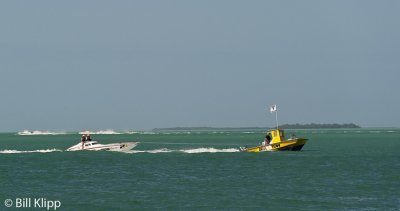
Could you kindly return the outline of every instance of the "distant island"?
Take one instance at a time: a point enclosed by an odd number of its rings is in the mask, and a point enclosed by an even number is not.
[[[353,123],[337,124],[338,123],[328,124],[320,124],[316,123],[302,124],[297,123],[295,124],[284,124],[279,126],[279,128],[286,129],[328,129],[349,128],[359,128],[361,127]],[[270,129],[273,127],[173,127],[171,128],[156,128],[152,130],[155,131],[201,131],[220,130],[261,130]]]
[[[153,131],[202,131],[219,130],[264,130],[268,127],[174,127],[172,128],[154,128]]]
[[[296,123],[298,124],[284,124],[279,126],[279,128],[288,129],[329,129],[348,128],[359,128],[361,127],[353,123],[337,124],[338,123],[330,124],[320,124],[314,123],[306,124],[302,124]]]

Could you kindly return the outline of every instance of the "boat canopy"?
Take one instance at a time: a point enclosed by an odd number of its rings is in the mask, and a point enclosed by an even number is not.
[[[270,144],[272,144],[280,142],[285,140],[284,133],[284,131],[279,129],[273,129],[275,130],[271,130],[267,132],[267,136],[268,134],[270,135],[272,139]]]

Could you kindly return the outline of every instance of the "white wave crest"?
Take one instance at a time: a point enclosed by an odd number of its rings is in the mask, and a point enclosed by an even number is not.
[[[179,150],[185,153],[211,153],[228,152],[239,152],[239,149],[233,148],[224,149],[208,148],[195,148],[195,149]]]
[[[11,150],[1,150],[0,153],[5,154],[9,154],[26,153],[43,153],[56,152],[60,152],[63,150],[55,149],[42,149],[40,150],[25,151]]]
[[[39,131],[37,130],[33,131],[23,130],[25,131],[18,132],[17,135],[64,135],[67,133],[65,132],[57,132],[43,131]]]
[[[79,134],[87,134],[102,135],[117,135],[122,134],[122,133],[114,131],[115,130],[108,129],[107,130],[93,131],[87,131],[79,132]]]
[[[157,134],[157,133],[150,131],[141,131],[143,132],[139,132],[139,134],[144,135],[153,135]]]
[[[369,131],[369,133],[374,133],[378,134],[382,132],[383,131]]]
[[[162,149],[149,150],[146,152],[151,153],[162,153],[173,152],[173,150],[170,150],[166,148],[162,148]]]

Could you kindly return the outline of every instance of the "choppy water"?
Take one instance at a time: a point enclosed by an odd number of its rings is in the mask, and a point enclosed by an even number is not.
[[[14,203],[11,209],[15,207],[15,199],[20,198],[42,198],[61,201],[60,210],[150,210],[157,209],[182,210],[326,210],[400,210],[400,130],[396,129],[361,129],[341,130],[298,130],[286,131],[310,139],[301,152],[282,152],[248,153],[238,152],[237,147],[245,145],[251,146],[259,144],[265,135],[259,131],[211,131],[176,133],[172,132],[164,133],[98,135],[91,137],[102,143],[129,141],[141,141],[139,145],[130,153],[108,152],[66,152],[65,149],[77,143],[80,137],[78,134],[55,135],[21,136],[9,133],[0,134],[0,210],[7,210],[3,202],[10,198]]]

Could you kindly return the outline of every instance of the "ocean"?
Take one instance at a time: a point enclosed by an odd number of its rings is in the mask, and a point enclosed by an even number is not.
[[[251,153],[239,152],[237,147],[258,145],[264,139],[264,131],[257,130],[179,131],[147,132],[128,134],[92,135],[92,138],[102,143],[140,141],[139,145],[128,153],[103,151],[82,151],[70,152],[64,150],[80,141],[79,133],[72,133],[49,135],[18,135],[14,133],[0,133],[0,210],[206,210],[400,210],[400,129],[384,128],[359,129],[287,130],[286,134],[295,133],[297,137],[304,137],[309,139],[302,151],[292,152],[273,152]]]

